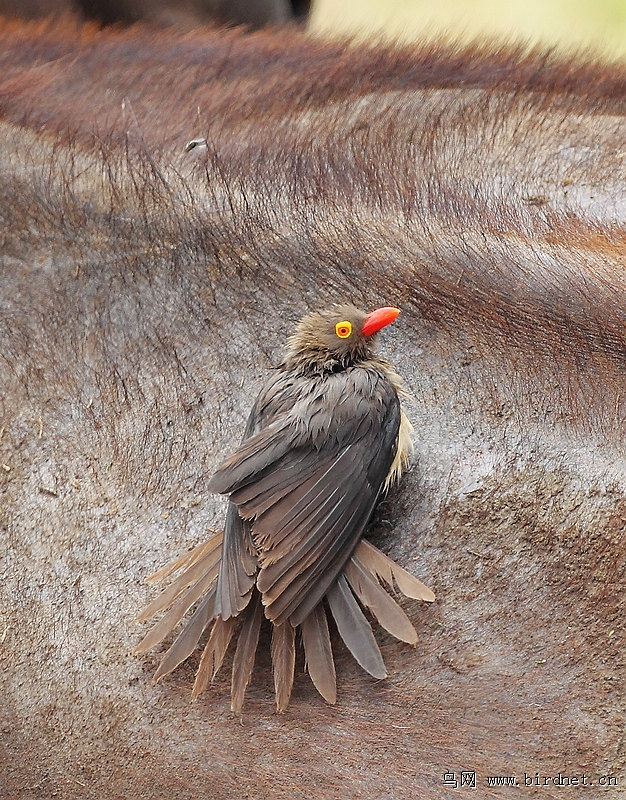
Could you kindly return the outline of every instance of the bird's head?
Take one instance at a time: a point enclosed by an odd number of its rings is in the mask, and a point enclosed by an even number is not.
[[[310,313],[301,320],[288,340],[285,362],[288,367],[299,368],[307,372],[336,371],[372,358],[374,350],[375,335],[384,327],[394,321],[400,312],[396,307],[381,307],[368,314],[351,305],[335,305],[327,310]]]

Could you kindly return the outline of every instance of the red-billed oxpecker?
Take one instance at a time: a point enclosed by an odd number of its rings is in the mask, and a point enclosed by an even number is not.
[[[396,585],[406,596],[428,601],[435,600],[432,591],[361,537],[380,495],[400,475],[411,454],[411,427],[400,406],[403,382],[388,363],[374,355],[375,334],[395,319],[400,310],[386,306],[367,314],[348,304],[304,316],[288,341],[285,358],[260,393],[252,409],[241,445],[218,469],[208,484],[209,490],[230,496],[224,531],[150,577],[152,581],[182,570],[173,583],[142,612],[141,620],[168,609],[138,647],[142,653],[163,640],[195,605],[193,612],[161,662],[154,679],[167,675],[194,651],[207,625],[214,622],[201,658],[193,692],[195,698],[218,671],[234,632],[238,632],[232,675],[231,706],[239,713],[251,677],[263,615],[272,623],[271,651],[278,711],[284,710],[289,702],[294,675],[296,629],[300,629],[308,673],[320,694],[331,704],[336,701],[336,678],[327,618],[329,608],[344,642],[361,667],[379,680],[387,676],[383,660],[362,607],[366,607],[386,630],[404,642],[415,643],[418,636],[405,613],[385,589]]]

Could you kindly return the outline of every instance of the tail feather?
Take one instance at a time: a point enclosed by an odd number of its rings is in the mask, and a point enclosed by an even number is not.
[[[146,583],[154,583],[168,577],[172,574],[180,569],[191,566],[204,556],[221,548],[223,537],[223,533],[216,533],[208,540],[198,545],[190,551],[161,568],[149,576],[145,580]]]
[[[182,630],[161,661],[154,677],[155,682],[164,676],[170,673],[180,664],[188,658],[195,649],[206,628],[214,617],[215,601],[215,587],[214,589],[203,597],[191,617],[186,623]]]
[[[144,609],[139,618],[144,621],[160,611],[165,612],[136,648],[135,653],[143,653],[164,640],[196,603],[195,609],[163,657],[155,674],[155,681],[170,673],[192,653],[210,622],[214,623],[202,654],[192,693],[194,699],[204,690],[220,668],[234,633],[239,628],[233,664],[231,690],[231,709],[239,714],[252,675],[263,615],[262,597],[255,584],[255,560],[253,552],[223,552],[223,534],[218,534],[155,573],[147,580],[154,581],[182,571],[163,592]],[[300,627],[308,672],[316,689],[328,703],[336,703],[336,677],[325,602],[327,602],[343,641],[362,668],[378,679],[386,677],[386,670],[371,628],[359,604],[369,609],[383,627],[398,639],[414,644],[418,637],[408,617],[386,590],[397,587],[405,596],[430,602],[436,598],[429,588],[365,540],[361,540],[343,571],[327,591],[325,596],[297,626],[288,621],[273,625],[271,650],[277,711],[284,712],[289,702],[294,680],[296,628]],[[238,519],[230,524],[250,525]],[[229,618],[224,619],[222,604]]]
[[[387,674],[381,654],[369,624],[350,589],[343,573],[331,587],[326,596],[340,635],[348,648],[360,666],[374,677],[380,679],[385,678]]]
[[[381,626],[398,639],[414,645],[417,641],[417,634],[411,622],[403,610],[395,601],[365,569],[357,557],[353,556],[344,569],[344,574],[351,588],[363,605],[369,609],[376,618]]]
[[[435,595],[429,588],[366,540],[362,539],[355,550],[354,555],[366,570],[377,579],[382,579],[390,588],[394,588],[394,579],[400,591],[406,596],[415,599],[431,602],[435,601]]]
[[[239,633],[233,664],[231,690],[231,710],[236,713],[240,712],[242,708],[246,689],[250,681],[254,664],[263,612],[260,595],[257,593],[243,613],[244,617],[242,627]]]
[[[135,621],[144,621],[151,618],[160,611],[169,608],[180,595],[193,584],[209,572],[216,579],[219,568],[220,556],[219,552],[209,552],[196,563],[192,564],[150,603],[146,606]]]
[[[167,637],[193,605],[207,592],[213,588],[212,594],[215,594],[214,586],[217,578],[218,564],[201,577],[176,600],[165,614],[148,633],[136,648],[135,653],[141,653],[147,651]]]
[[[236,618],[231,617],[226,620],[218,617],[215,621],[210,635],[203,652],[198,669],[192,691],[192,699],[196,699],[205,689],[208,684],[209,680],[213,680],[220,668],[229,645],[237,622]]]
[[[315,687],[325,700],[331,704],[336,703],[336,676],[326,612],[322,602],[303,620],[301,626],[302,640],[305,653],[307,671]]]
[[[273,669],[277,711],[282,712],[287,708],[293,687],[295,663],[295,629],[288,621],[280,625],[273,625],[271,647],[271,654]]]

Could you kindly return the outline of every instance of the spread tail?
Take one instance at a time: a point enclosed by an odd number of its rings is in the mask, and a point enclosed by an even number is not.
[[[327,607],[334,618],[339,635],[362,668],[379,680],[386,676],[385,665],[363,608],[369,610],[381,626],[399,640],[412,644],[417,642],[417,634],[409,618],[388,591],[396,588],[407,597],[431,602],[436,598],[430,589],[368,542],[361,540],[339,577],[332,585],[323,600],[295,628],[288,620],[272,627],[271,651],[277,711],[283,712],[289,704],[294,678],[296,643],[296,630],[300,630],[305,657],[305,666],[316,689],[328,703],[336,703],[336,675],[327,616]],[[218,611],[218,582],[222,553],[222,533],[217,535],[152,575],[148,580],[153,581],[179,573],[169,586],[143,610],[137,620],[145,620],[160,612],[165,612],[136,648],[135,653],[143,653],[165,640],[192,609],[176,638],[164,655],[155,674],[155,682],[170,673],[195,651],[203,635],[211,627],[200,661],[192,693],[194,699],[204,690],[220,668],[234,635],[237,642],[233,661],[231,691],[231,709],[240,714],[253,670],[264,609],[260,592],[254,587],[237,603],[243,607],[225,620]]]

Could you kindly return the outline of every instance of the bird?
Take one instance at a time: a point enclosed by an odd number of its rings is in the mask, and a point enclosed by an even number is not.
[[[413,450],[412,427],[400,403],[409,396],[395,368],[374,353],[378,333],[397,318],[400,309],[386,305],[367,314],[352,304],[340,304],[304,315],[289,337],[282,362],[273,370],[252,407],[241,443],[221,464],[207,483],[207,491],[229,497],[224,529],[146,579],[151,583],[179,574],[138,616],[139,621],[164,613],[134,651],[142,654],[164,641],[183,620],[183,626],[159,664],[154,681],[170,673],[194,652],[206,631],[211,628],[199,662],[191,697],[197,698],[219,671],[232,639],[236,639],[231,682],[231,710],[240,714],[253,669],[263,619],[271,624],[271,654],[277,712],[283,712],[289,704],[294,680],[297,633],[304,649],[305,668],[317,691],[331,705],[337,701],[337,683],[329,623],[329,613],[339,635],[360,666],[377,680],[388,675],[365,609],[395,638],[414,645],[418,636],[409,618],[389,592],[396,588],[410,598],[431,602],[436,598],[429,588],[362,537],[378,500],[408,467]]]

